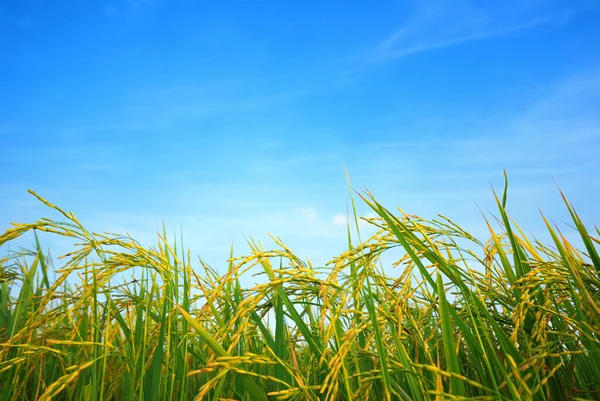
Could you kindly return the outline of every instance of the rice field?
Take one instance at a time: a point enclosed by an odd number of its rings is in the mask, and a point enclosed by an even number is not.
[[[31,193],[64,217],[63,221],[43,219],[27,224],[15,224],[0,236],[0,247],[25,234],[34,232],[32,249],[11,253],[0,261],[0,399],[5,400],[485,400],[600,400],[600,265],[598,228],[590,234],[567,199],[563,200],[582,241],[578,249],[542,214],[551,240],[547,245],[527,236],[507,214],[507,187],[496,199],[495,217],[482,215],[490,231],[486,238],[475,238],[443,215],[431,221],[382,206],[368,191],[355,194],[356,202],[365,202],[378,216],[367,220],[378,229],[369,239],[357,235],[359,217],[352,202],[347,250],[319,268],[297,257],[278,237],[268,249],[251,240],[248,255],[234,257],[234,249],[224,274],[193,257],[163,232],[156,247],[147,248],[125,235],[90,233],[74,215]],[[71,252],[53,260],[45,253],[37,232],[69,238],[77,243]],[[394,266],[383,266],[379,258],[391,249],[403,251]],[[242,282],[259,283],[244,289]]]

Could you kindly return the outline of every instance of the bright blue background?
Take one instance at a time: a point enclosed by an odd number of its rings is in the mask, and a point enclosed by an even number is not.
[[[598,1],[549,1],[487,2],[478,1],[280,2],[162,0],[66,1],[18,0],[0,2],[0,228],[4,231],[10,221],[24,222],[52,214],[25,192],[28,187],[78,215],[83,222],[98,231],[128,232],[147,245],[154,242],[163,218],[169,228],[183,231],[186,245],[209,262],[222,266],[232,239],[243,253],[244,235],[265,240],[267,231],[279,236],[301,255],[323,263],[344,248],[347,198],[344,163],[356,188],[367,187],[387,206],[430,217],[442,212],[483,237],[486,233],[478,207],[493,209],[490,181],[500,191],[505,168],[511,181],[509,212],[536,235],[543,232],[538,206],[570,233],[553,177],[589,224],[598,223],[600,124],[600,6]]]

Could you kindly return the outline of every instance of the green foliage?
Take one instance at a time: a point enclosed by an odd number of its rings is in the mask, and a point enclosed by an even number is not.
[[[264,250],[260,244],[250,241],[250,255],[230,258],[228,271],[221,276],[200,260],[200,272],[192,269],[190,257],[176,241],[168,243],[164,229],[156,248],[145,248],[129,237],[88,232],[72,213],[66,212],[34,194],[39,200],[64,215],[66,222],[43,219],[30,224],[16,224],[0,236],[0,247],[33,230],[35,247],[0,260],[0,399],[73,400],[133,399],[172,400],[447,400],[565,400],[600,399],[600,261],[596,247],[600,241],[589,233],[570,203],[564,200],[586,250],[580,252],[542,215],[553,244],[545,245],[527,238],[506,212],[506,192],[497,201],[499,230],[486,220],[491,237],[483,243],[443,216],[430,221],[403,212],[391,213],[369,193],[359,195],[378,215],[366,220],[378,229],[373,236],[354,245],[348,228],[348,250],[333,259],[324,271],[297,257],[276,237],[274,250]],[[52,272],[54,263],[43,253],[37,231],[76,239],[79,246],[59,259],[63,265]],[[382,268],[380,258],[387,250],[400,247],[405,252],[393,267]],[[253,288],[241,288],[241,277],[260,269],[262,276]],[[359,222],[352,202],[356,230]]]

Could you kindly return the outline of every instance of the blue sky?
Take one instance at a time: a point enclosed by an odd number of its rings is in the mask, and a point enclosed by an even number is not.
[[[25,191],[30,188],[75,214],[94,231],[128,232],[143,243],[152,245],[163,218],[169,229],[182,230],[186,246],[212,264],[223,266],[232,239],[244,254],[244,236],[263,240],[269,248],[268,232],[279,236],[300,255],[322,263],[344,249],[347,196],[344,163],[355,188],[368,187],[384,205],[430,218],[441,212],[481,236],[486,234],[478,207],[493,210],[490,182],[500,191],[505,168],[510,178],[509,211],[525,228],[538,235],[543,231],[538,207],[568,231],[564,207],[552,178],[556,180],[588,224],[598,224],[600,124],[600,1],[548,1],[490,2],[479,1],[285,2],[212,2],[144,0],[80,1],[0,0],[0,168],[0,229],[5,230],[11,221],[27,222],[53,214]]]

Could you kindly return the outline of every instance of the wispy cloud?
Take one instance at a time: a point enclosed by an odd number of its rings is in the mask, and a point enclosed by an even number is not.
[[[600,120],[595,109],[600,101],[599,72],[593,72],[572,77],[540,89],[537,100],[510,115],[504,113],[483,115],[476,121],[469,119],[462,122],[458,119],[438,123],[443,128],[431,135],[419,136],[400,127],[394,139],[364,145],[361,163],[350,165],[350,172],[354,182],[365,183],[384,204],[400,204],[406,211],[423,214],[433,211],[446,214],[486,235],[485,227],[480,226],[475,204],[494,210],[493,199],[487,183],[492,181],[497,188],[502,186],[502,170],[506,169],[510,180],[510,209],[526,228],[544,228],[538,225],[537,206],[552,216],[561,216],[558,221],[567,221],[562,203],[552,179],[553,177],[584,216],[592,222],[600,220],[593,194],[600,190],[594,174],[600,167],[596,152],[600,145]],[[445,136],[444,131],[453,131],[462,130],[462,135]]]
[[[584,169],[592,162],[597,163],[593,157],[594,147],[600,140],[600,118],[595,111],[600,101],[600,72],[592,72],[568,78],[538,91],[538,99],[509,116],[504,113],[497,115],[487,113],[479,118],[444,120],[435,125],[441,131],[432,135],[414,136],[407,132],[399,132],[397,136],[404,139],[367,143],[367,154],[383,155],[386,151],[397,159],[399,154],[404,155],[400,159],[410,161],[399,166],[426,164],[450,163],[454,166],[477,168],[463,170],[467,175],[488,174],[494,169],[511,166],[524,174],[547,174],[549,170],[568,172]],[[460,129],[462,135],[446,137],[443,132],[453,132]],[[430,157],[420,163],[416,159],[426,151]],[[435,171],[435,175],[444,175],[444,171]],[[381,162],[385,162],[385,158],[377,157]],[[424,173],[436,169],[427,169]],[[391,119],[391,126],[396,123]]]
[[[409,138],[382,142],[372,141],[360,147],[352,146],[344,150],[353,186],[361,189],[365,184],[389,208],[399,205],[408,212],[434,217],[436,212],[447,214],[479,235],[486,236],[485,226],[481,224],[476,204],[493,210],[493,198],[487,183],[491,180],[501,187],[502,170],[506,169],[511,180],[510,196],[523,204],[510,203],[511,211],[525,218],[525,229],[536,220],[537,205],[552,215],[561,215],[563,207],[550,177],[555,177],[563,189],[577,200],[583,213],[591,213],[583,193],[594,185],[590,180],[590,172],[600,168],[594,154],[600,143],[600,122],[592,106],[600,97],[599,73],[591,72],[560,81],[540,90],[535,101],[510,116],[485,115],[467,124],[460,120],[441,121],[439,126],[464,131],[462,136],[443,139],[444,128],[434,137],[421,137],[399,132],[396,138]],[[179,172],[180,190],[168,191],[169,197],[160,202],[166,210],[179,211],[164,216],[170,227],[184,226],[184,237],[196,252],[218,261],[224,260],[231,239],[243,244],[243,234],[269,241],[266,233],[270,232],[280,236],[301,254],[323,262],[344,246],[347,217],[342,211],[347,201],[342,163],[336,152],[320,154],[316,160],[288,148],[282,143],[281,152],[291,157],[258,160],[248,159],[248,169],[255,163],[262,163],[267,171],[277,167],[281,169],[275,183],[254,180],[244,183],[215,183],[193,187],[193,175]],[[101,223],[130,221],[135,232],[152,232],[156,223],[151,214],[136,217],[135,211],[119,217],[89,217]],[[314,166],[309,175],[329,178],[319,182],[305,182],[294,177],[309,166]],[[358,201],[359,215],[366,215],[370,210]],[[338,184],[333,196],[329,188]]]
[[[231,82],[207,83],[163,86],[146,88],[136,91],[132,91],[126,95],[124,107],[126,122],[144,120],[147,125],[154,127],[178,121],[196,121],[205,119],[258,111],[272,107],[286,104],[314,92],[303,88],[252,88],[252,83],[245,80],[232,80]],[[247,83],[247,87],[243,87],[240,82]]]
[[[518,6],[513,3],[508,6],[493,2],[486,7],[469,0],[465,1],[453,2],[436,1],[416,2],[413,13],[403,25],[388,35],[374,50],[375,60],[382,61],[396,59],[414,54],[456,45],[481,39],[504,36],[543,25],[564,23],[585,6],[582,2],[567,9],[563,8],[558,12],[552,8],[552,2],[545,4],[534,2],[521,2]]]
[[[354,188],[362,188],[365,184],[382,203],[392,210],[396,204],[408,212],[430,218],[443,212],[477,236],[485,237],[486,230],[478,214],[477,203],[484,209],[494,210],[493,199],[487,183],[491,180],[501,187],[502,169],[507,169],[511,180],[509,206],[512,214],[528,230],[539,220],[536,207],[540,207],[551,216],[560,216],[564,210],[550,176],[554,176],[585,217],[598,221],[594,198],[585,197],[585,191],[600,192],[590,172],[600,169],[595,153],[600,143],[600,123],[593,108],[600,96],[599,74],[591,73],[560,82],[539,92],[538,100],[509,117],[481,116],[478,123],[459,121],[441,121],[439,126],[451,129],[468,129],[463,136],[443,139],[444,128],[437,137],[419,137],[400,131],[396,138],[410,138],[368,143],[346,149],[344,154]],[[278,234],[300,257],[308,256],[317,263],[323,263],[345,248],[347,218],[343,210],[347,202],[342,164],[336,152],[302,157],[302,150],[288,148],[283,138],[271,159],[244,159],[244,170],[249,170],[253,163],[264,163],[262,170],[279,167],[278,179],[258,179],[260,171],[243,183],[231,181],[198,183],[198,170],[166,170],[174,176],[155,177],[154,192],[122,190],[109,196],[119,196],[118,208],[94,194],[70,188],[68,200],[61,194],[42,192],[48,199],[68,208],[77,203],[76,215],[91,229],[99,231],[128,232],[145,245],[154,245],[163,218],[169,230],[182,228],[185,247],[212,264],[224,266],[231,240],[235,241],[237,256],[246,252],[245,239],[251,237],[264,241],[266,248],[273,246],[266,233]],[[3,193],[19,193],[19,199],[0,199],[1,210],[13,210],[28,195],[13,188]],[[37,218],[48,211],[27,204],[27,216]],[[311,177],[325,177],[318,182],[299,180],[297,176],[309,168]],[[367,215],[368,209],[358,201],[359,215]],[[124,206],[123,201],[134,196],[135,200]],[[252,152],[250,143],[242,147]],[[276,158],[280,153],[291,157]],[[399,126],[390,119],[390,126]],[[0,219],[8,220],[6,213]]]
[[[120,0],[111,4],[107,4],[103,5],[103,10],[105,14],[110,17],[124,16],[125,15],[139,16],[155,8],[159,4],[159,0]]]
[[[13,144],[6,144],[0,154],[4,163],[11,163],[20,168],[33,163],[38,168],[38,164],[49,164],[55,167],[61,164],[67,164],[78,163],[89,166],[109,163],[113,165],[119,164],[123,160],[126,153],[131,150],[131,146],[120,144],[107,144],[85,138],[77,141],[72,140],[68,141],[63,141],[56,138],[54,144],[44,146],[38,143],[27,143],[20,142]],[[31,131],[14,130],[17,135],[25,133],[31,134]],[[93,160],[102,160],[102,163],[95,163],[90,161]]]
[[[383,45],[378,47],[377,52],[381,58],[388,59],[395,59],[404,57],[409,55],[461,44],[472,41],[486,38],[503,36],[550,22],[550,18],[538,18],[515,25],[503,28],[468,32],[468,31],[463,34],[452,35],[446,38],[442,37],[434,39],[418,41],[416,44],[407,44],[408,40],[405,40],[404,30],[393,34],[392,37],[388,38]]]

